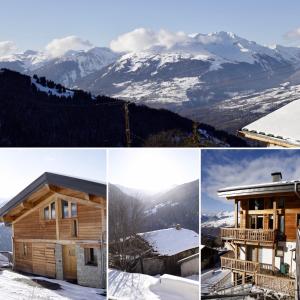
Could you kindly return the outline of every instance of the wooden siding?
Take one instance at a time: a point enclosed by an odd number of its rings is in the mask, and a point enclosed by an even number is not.
[[[23,250],[23,245],[24,243],[19,242],[15,242],[14,245],[15,253],[14,258],[15,256],[14,268],[15,270],[19,270],[28,273],[32,273],[32,243],[25,243],[27,248],[27,255],[24,255]]]
[[[19,242],[15,242],[15,258],[14,269],[17,270],[29,273],[32,273],[44,276],[51,277],[55,278],[56,274],[55,261],[55,244],[36,243],[32,243],[26,242],[27,243]],[[24,255],[24,244],[26,245],[27,253],[28,254]]]
[[[102,238],[102,232],[105,232],[105,228],[102,227],[106,225],[106,220],[103,222],[102,218],[101,209],[92,207],[90,206],[86,206],[79,204],[78,207],[78,238],[80,239],[97,240],[101,240]]]
[[[32,257],[33,273],[36,274],[44,276],[56,278],[55,257],[55,244],[33,243],[32,246]]]
[[[31,212],[25,217],[18,222],[14,223],[14,237],[17,239],[56,239],[56,225],[55,220],[49,220],[45,221],[40,215],[43,211],[38,209]]]

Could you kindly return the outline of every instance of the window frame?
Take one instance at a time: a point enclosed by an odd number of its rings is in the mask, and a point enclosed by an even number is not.
[[[78,206],[77,202],[74,201],[61,199],[61,218],[64,219],[73,219],[78,217]],[[64,216],[64,212],[63,205],[64,202],[68,204],[67,207],[67,216]],[[72,213],[72,205],[75,205],[76,207],[76,215],[73,216]]]
[[[98,266],[97,256],[95,252],[96,248],[90,247],[86,248],[84,248],[84,255],[85,265],[88,266]],[[91,259],[93,256],[94,260]]]
[[[57,210],[56,203],[55,201],[51,201],[51,202],[43,207],[42,213],[43,217],[42,219],[45,221],[52,221],[56,219]],[[53,218],[52,211],[52,207],[53,203],[54,205],[55,216]],[[45,211],[48,210],[48,218],[45,218]]]

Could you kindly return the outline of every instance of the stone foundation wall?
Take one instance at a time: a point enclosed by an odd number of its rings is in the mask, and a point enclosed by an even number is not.
[[[85,286],[100,288],[106,288],[106,247],[102,248],[95,248],[95,252],[97,256],[97,261],[98,265],[96,266],[86,265],[85,262],[84,252],[84,248],[78,245],[76,246],[77,266],[77,276],[78,284]]]
[[[55,245],[55,250],[56,268],[56,278],[60,280],[63,280],[63,266],[62,249],[62,245],[58,244]]]

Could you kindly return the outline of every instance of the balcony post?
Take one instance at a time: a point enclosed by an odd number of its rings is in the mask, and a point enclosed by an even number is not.
[[[235,228],[238,228],[238,200],[235,199],[235,203],[234,216],[235,224]]]

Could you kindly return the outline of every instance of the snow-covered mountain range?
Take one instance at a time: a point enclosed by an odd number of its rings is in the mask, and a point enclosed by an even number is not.
[[[224,211],[214,214],[202,214],[201,217],[201,228],[213,228],[226,227],[230,227],[234,226],[234,212],[232,211]]]
[[[263,115],[283,105],[294,96],[298,97],[300,86],[300,48],[296,47],[274,46],[263,46],[229,32],[222,31],[208,34],[194,34],[169,45],[155,45],[145,49],[123,53],[117,53],[108,48],[95,48],[79,51],[70,51],[58,57],[50,57],[46,53],[29,50],[23,53],[0,57],[0,67],[6,67],[31,75],[35,73],[71,88],[78,87],[96,94],[103,94],[121,98],[157,107],[162,107],[173,110],[185,116],[223,128],[234,131],[245,123]],[[240,116],[244,111],[247,116],[247,120]],[[283,94],[287,97],[282,101]],[[263,95],[269,95],[268,99]]]

